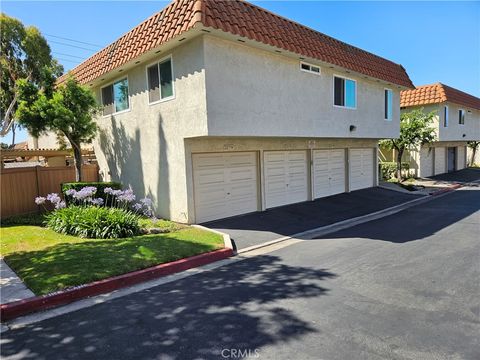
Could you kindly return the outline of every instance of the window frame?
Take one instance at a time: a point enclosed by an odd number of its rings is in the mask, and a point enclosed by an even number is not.
[[[147,99],[148,105],[153,105],[164,102],[172,100],[176,98],[175,83],[174,78],[175,80],[174,65],[172,54],[163,57],[153,62],[149,63],[145,65],[146,87]],[[159,65],[169,59],[171,63],[172,81],[172,95],[168,97],[161,99],[161,84],[160,69]],[[160,99],[152,102],[150,102],[149,91],[149,82],[148,69],[154,65],[157,65],[159,81],[159,85]]]
[[[385,117],[385,101],[386,99],[384,98],[384,120],[387,121],[393,121],[393,90],[389,88],[384,88],[384,97],[385,97],[387,91],[391,93],[391,118]],[[388,113],[388,100],[387,102],[387,115]]]
[[[344,75],[333,74],[332,81],[332,93],[333,97],[332,102],[334,107],[344,109],[353,110],[357,110],[358,105],[358,83],[355,79],[343,76]],[[345,105],[336,105],[335,102],[335,78],[341,78],[345,80],[350,80],[354,82],[355,84],[355,107],[349,107]],[[346,89],[346,81],[344,81],[344,102],[346,105],[346,98],[347,94]]]
[[[448,105],[444,105],[443,118],[443,126],[444,128],[448,128],[449,122],[449,107]]]
[[[300,66],[300,71],[311,74],[314,74],[320,76],[321,74],[321,67],[317,65],[309,63],[304,61],[300,61],[299,68]],[[305,69],[302,68],[302,65],[306,65],[310,67],[310,69],[309,70]],[[318,72],[312,71],[311,68],[313,67],[318,68],[319,70]]]
[[[466,115],[466,111],[463,109],[458,109],[458,116],[459,114],[458,120],[458,124],[464,126],[465,124]],[[462,116],[463,114],[463,122],[461,122]]]
[[[128,74],[124,75],[116,78],[112,81],[109,82],[100,88],[100,100],[102,108],[104,105],[103,102],[103,89],[112,86],[116,83],[121,81],[122,80],[126,79],[128,84],[128,108],[117,112],[116,111],[111,113],[112,114],[104,114],[102,109],[102,116],[103,118],[128,112],[131,111],[131,102],[130,87],[130,83]],[[112,92],[113,96],[112,97],[114,109],[116,108],[115,105],[115,96],[112,87]]]

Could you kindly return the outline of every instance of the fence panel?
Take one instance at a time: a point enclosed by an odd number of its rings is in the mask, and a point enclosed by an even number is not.
[[[36,212],[40,209],[34,202],[35,196],[44,196],[49,193],[54,192],[59,193],[62,182],[71,182],[75,180],[75,171],[73,167],[38,167],[22,168],[2,169],[0,175],[1,201],[1,217],[4,218],[10,216]],[[83,168],[83,175],[84,181],[98,181],[98,165],[85,165]]]

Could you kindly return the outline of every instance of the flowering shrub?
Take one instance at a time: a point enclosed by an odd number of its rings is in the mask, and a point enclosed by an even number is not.
[[[139,234],[140,230],[139,219],[138,215],[128,210],[108,207],[88,206],[80,206],[75,205],[52,212],[47,216],[47,227],[59,233],[77,236],[83,238],[108,239],[109,238],[120,238],[132,236]]]
[[[67,206],[73,204],[81,205],[75,198],[71,197],[73,193],[81,191],[84,187],[94,187],[98,190],[95,193],[95,198],[103,198],[104,205],[108,195],[104,191],[106,187],[111,188],[117,190],[121,190],[122,188],[121,184],[117,182],[76,182],[72,183],[63,183],[61,187],[61,192],[63,193]],[[111,204],[107,204],[108,207]]]
[[[152,202],[148,197],[135,202],[136,196],[131,189],[122,190],[109,187],[104,188],[105,199],[98,196],[98,189],[94,186],[86,186],[77,190],[72,188],[65,190],[64,194],[70,198],[69,207],[58,194],[54,193],[49,194],[45,197],[36,197],[35,204],[45,206],[47,201],[55,205],[55,210],[47,216],[47,227],[58,232],[82,237],[101,238],[115,238],[135,235],[140,232],[139,220],[141,216],[153,217]]]

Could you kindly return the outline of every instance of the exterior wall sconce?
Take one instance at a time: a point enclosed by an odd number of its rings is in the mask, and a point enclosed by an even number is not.
[[[356,126],[354,125],[350,125],[349,129],[350,131],[351,132],[356,131]]]

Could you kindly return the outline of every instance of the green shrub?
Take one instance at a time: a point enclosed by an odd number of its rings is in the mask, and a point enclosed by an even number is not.
[[[389,180],[395,177],[397,169],[397,163],[395,162],[382,162],[379,164],[380,170],[381,178],[385,180]],[[403,162],[401,163],[402,170],[409,170],[409,163]]]
[[[97,191],[95,195],[96,198],[102,198],[106,205],[108,197],[104,192],[105,188],[109,187],[115,190],[120,190],[122,187],[121,183],[115,182],[71,182],[67,183],[62,183],[61,187],[61,191],[63,195],[66,202],[67,206],[71,204],[75,204],[75,199],[71,196],[65,194],[66,191],[72,189],[79,192],[82,188],[91,186],[97,188]],[[111,202],[111,195],[110,200]]]
[[[31,213],[33,214],[18,215],[5,218],[1,220],[1,225],[2,227],[7,226],[24,225],[35,226],[44,226],[45,221],[44,214],[36,213]]]
[[[57,210],[47,215],[47,227],[59,233],[77,236],[83,238],[93,238],[100,239],[129,237],[139,234],[140,230],[139,220],[139,216],[127,210],[116,208],[89,206],[71,206],[69,207]]]

